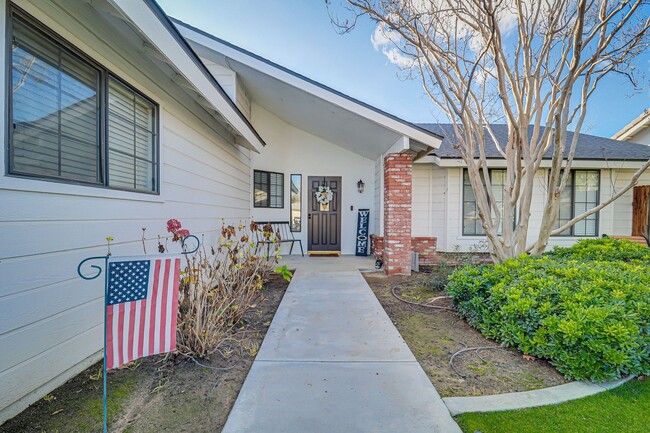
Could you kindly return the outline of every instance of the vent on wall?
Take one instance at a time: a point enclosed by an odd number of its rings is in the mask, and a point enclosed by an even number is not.
[[[415,272],[419,272],[420,260],[420,254],[417,252],[412,252],[411,255],[411,270]]]

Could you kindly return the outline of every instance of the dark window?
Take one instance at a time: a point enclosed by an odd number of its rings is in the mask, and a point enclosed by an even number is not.
[[[112,77],[108,72],[91,61],[20,12],[11,10],[11,74],[10,109],[9,174],[21,175],[149,192],[157,192],[157,110],[155,105],[126,85]]]
[[[469,180],[468,170],[464,168],[463,173],[463,235],[473,236],[474,235],[484,235],[485,233],[483,229],[474,193]],[[498,208],[502,216],[503,214],[503,206],[504,192],[506,177],[506,170],[491,169],[489,172],[493,195],[496,203],[491,203],[491,209]],[[498,231],[500,235],[503,222],[502,219]],[[493,219],[495,215],[493,211]],[[486,181],[483,181],[484,186]]]
[[[283,208],[284,190],[284,173],[279,173],[254,170],[254,207],[267,208]]]
[[[561,195],[557,219],[554,228],[559,228],[575,217],[599,205],[600,187],[600,172],[597,170],[573,170],[570,174],[566,186]],[[578,222],[574,225],[557,236],[593,237],[598,235],[599,212],[597,212]]]

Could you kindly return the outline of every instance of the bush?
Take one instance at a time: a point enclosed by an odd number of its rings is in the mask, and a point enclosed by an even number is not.
[[[426,273],[421,280],[421,285],[428,289],[437,291],[445,288],[448,283],[450,277],[456,269],[470,265],[477,264],[485,261],[488,257],[488,249],[487,242],[485,241],[473,245],[465,252],[460,251],[460,247],[456,246],[452,252],[439,252],[440,259],[438,263],[430,267],[430,273]]]
[[[612,380],[627,374],[646,375],[650,373],[650,262],[639,259],[646,253],[638,251],[636,244],[603,239],[578,243],[575,247],[558,249],[541,258],[524,256],[499,264],[463,268],[452,275],[447,289],[461,315],[486,336],[518,349],[524,353],[547,359],[567,378],[599,381]],[[600,260],[588,260],[593,256]]]
[[[572,247],[557,247],[545,255],[554,258],[564,260],[587,260],[614,261],[633,262],[650,264],[650,248],[640,244],[626,240],[620,240],[609,238],[602,238],[600,239],[587,239],[581,240]]]
[[[224,224],[221,231],[222,236],[217,248],[208,248],[203,243],[197,252],[187,256],[187,266],[182,272],[182,278],[179,290],[179,304],[177,338],[177,349],[180,354],[189,357],[204,357],[217,351],[222,344],[232,338],[233,330],[241,321],[266,280],[272,273],[277,262],[279,249],[279,235],[273,232],[270,226],[259,227],[254,222],[247,226],[241,224],[237,227]],[[257,255],[256,239],[273,242],[272,257]],[[176,237],[181,238],[178,231],[169,230]]]

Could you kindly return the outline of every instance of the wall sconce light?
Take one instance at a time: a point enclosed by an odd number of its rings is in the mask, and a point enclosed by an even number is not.
[[[365,192],[364,191],[365,185],[363,181],[361,180],[360,179],[357,183],[358,192],[361,193]]]

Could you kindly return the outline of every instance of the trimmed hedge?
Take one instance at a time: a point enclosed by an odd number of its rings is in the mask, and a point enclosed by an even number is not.
[[[556,247],[545,255],[556,259],[563,260],[614,261],[633,262],[643,264],[650,265],[650,249],[646,246],[626,240],[620,240],[609,238],[601,238],[599,239],[587,239],[581,240],[571,247]]]
[[[518,349],[527,354],[546,359],[569,379],[600,381],[613,380],[627,374],[650,375],[650,260],[642,260],[648,252],[636,249],[645,247],[629,242],[604,239],[584,241],[571,248],[558,248],[543,257],[522,256],[496,265],[487,265],[463,268],[453,274],[447,287],[456,308],[467,321],[488,337]]]

